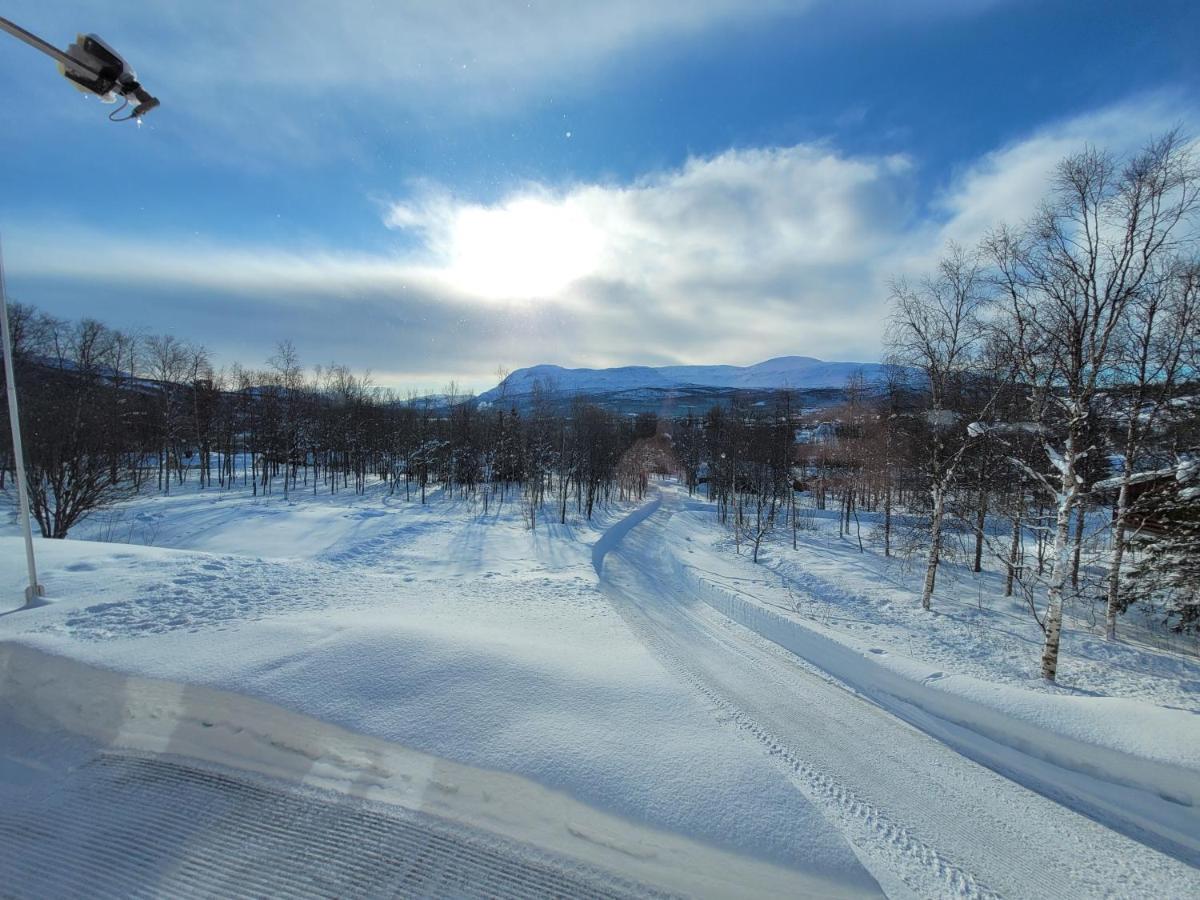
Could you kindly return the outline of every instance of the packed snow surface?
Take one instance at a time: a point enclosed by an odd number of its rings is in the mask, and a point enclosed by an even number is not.
[[[0,615],[0,714],[17,724],[5,734],[63,731],[100,745],[193,758],[422,811],[438,796],[437,815],[679,893],[934,896],[1188,896],[1198,892],[1194,726],[1200,670],[1192,659],[1129,644],[1094,649],[1084,633],[1067,631],[1062,686],[1049,690],[1030,677],[1026,629],[1008,609],[975,619],[967,612],[991,586],[947,575],[939,616],[917,620],[908,574],[817,527],[796,550],[776,541],[758,566],[734,552],[707,505],[666,484],[640,505],[612,505],[589,524],[576,516],[526,529],[515,496],[489,507],[434,492],[424,506],[374,485],[365,496],[298,493],[251,498],[241,489],[140,497],[81,526],[70,541],[37,541],[50,607]],[[19,598],[24,570],[20,542],[0,537],[0,597]],[[0,738],[8,770],[23,751]]]
[[[4,720],[6,757],[0,759],[0,792],[6,812],[0,815],[0,869],[5,875],[4,896],[116,898],[135,896],[282,896],[304,898],[376,896],[438,898],[630,898],[655,896],[649,889],[616,875],[545,854],[532,854],[525,847],[402,805],[372,803],[334,791],[320,791],[166,755],[103,748],[92,741],[35,731]]]

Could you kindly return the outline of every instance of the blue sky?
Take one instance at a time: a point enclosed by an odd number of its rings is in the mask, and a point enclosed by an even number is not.
[[[62,316],[92,315],[118,327],[174,334],[208,346],[216,362],[261,366],[280,339],[293,339],[305,364],[345,362],[395,387],[436,388],[452,377],[475,390],[489,387],[497,366],[754,362],[789,352],[835,359],[878,359],[889,278],[925,270],[949,238],[971,243],[990,225],[1028,214],[1057,158],[1090,142],[1124,152],[1172,125],[1198,135],[1200,4],[1000,0],[746,3],[737,0],[525,2],[82,2],[60,8],[19,0],[5,4],[4,15],[62,47],[80,30],[98,32],[127,57],[163,104],[140,128],[107,123],[108,108],[73,91],[49,62],[6,36],[0,39],[0,75],[8,87],[0,216],[11,295]]]

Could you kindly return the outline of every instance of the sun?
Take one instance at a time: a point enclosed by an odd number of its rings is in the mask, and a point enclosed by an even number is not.
[[[583,209],[570,200],[554,201],[538,198],[518,198],[496,207],[470,206],[457,210],[446,235],[444,254],[447,261],[445,275],[454,286],[464,292],[493,300],[536,300],[552,298],[572,283],[596,270],[603,247],[603,235]]]

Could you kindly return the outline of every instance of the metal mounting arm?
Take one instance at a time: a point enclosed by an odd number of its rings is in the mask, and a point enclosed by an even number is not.
[[[137,118],[159,105],[159,101],[148,93],[139,83],[134,72],[117,53],[96,35],[83,35],[64,52],[7,19],[0,17],[0,28],[58,62],[62,74],[80,88],[106,98],[115,93],[129,101],[130,96],[137,101],[137,106],[127,118]]]
[[[22,41],[54,59],[57,62],[66,67],[80,69],[85,73],[97,78],[102,74],[98,69],[94,69],[82,62],[69,56],[64,52],[5,18],[0,17],[0,28]]]

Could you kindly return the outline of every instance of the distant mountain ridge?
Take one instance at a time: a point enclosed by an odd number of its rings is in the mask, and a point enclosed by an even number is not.
[[[860,371],[868,382],[880,381],[884,367],[880,363],[830,362],[804,356],[783,356],[749,366],[717,365],[627,366],[602,369],[574,368],[545,364],[515,370],[495,387],[479,395],[478,400],[487,403],[528,397],[540,383],[560,394],[589,396],[644,390],[666,391],[699,388],[760,391],[842,389],[852,374]]]

